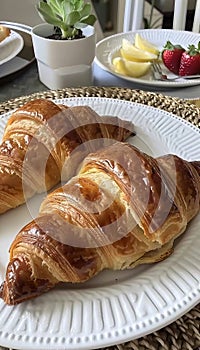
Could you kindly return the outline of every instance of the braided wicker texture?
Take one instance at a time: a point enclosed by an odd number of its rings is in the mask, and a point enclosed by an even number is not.
[[[110,98],[122,99],[135,102],[140,103],[162,109],[177,115],[191,123],[200,129],[200,110],[198,102],[192,101],[186,101],[176,98],[162,95],[157,93],[128,89],[111,87],[107,88],[101,87],[84,87],[82,88],[69,88],[53,91],[45,91],[13,99],[0,104],[0,114],[2,114],[16,108],[33,99],[40,98],[46,98],[55,99],[80,96],[81,97],[87,97],[94,96]],[[200,304],[194,308],[176,321],[160,330],[143,337],[123,344],[110,347],[103,350],[200,350]],[[0,348],[0,350],[4,350],[6,348]]]

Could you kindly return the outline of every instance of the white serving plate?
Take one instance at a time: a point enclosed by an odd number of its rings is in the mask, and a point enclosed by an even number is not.
[[[180,317],[196,305],[200,299],[200,217],[198,216],[189,224],[185,233],[176,241],[174,253],[167,259],[159,263],[144,265],[128,271],[104,271],[87,283],[74,285],[68,284],[60,286],[37,298],[14,306],[8,306],[0,299],[0,345],[16,349],[37,350],[82,350],[95,349],[121,343],[129,340],[138,338],[166,326]],[[115,99],[92,97],[79,97],[55,100],[55,102],[71,105],[88,105],[101,115],[109,115],[132,121],[135,126],[137,136],[129,138],[129,142],[155,157],[163,154],[170,153],[176,154],[188,160],[200,160],[200,153],[199,144],[200,130],[178,117],[162,110],[128,101]],[[40,201],[35,197],[27,204],[1,215],[0,220],[1,247],[0,262],[0,282],[3,281],[8,259],[8,249],[16,233],[37,214]],[[0,126],[1,138],[7,120],[11,113],[5,113],[0,120]]]
[[[10,36],[3,40],[0,44],[0,65],[1,65],[9,61],[17,55],[22,49],[24,45],[24,41],[21,35],[18,33],[12,30]]]
[[[171,81],[159,81],[155,80],[151,71],[145,75],[139,78],[135,78],[127,76],[122,75],[115,72],[112,63],[112,59],[117,56],[120,48],[122,44],[122,39],[125,38],[133,43],[134,43],[134,38],[136,33],[138,33],[145,39],[157,46],[161,51],[168,40],[175,44],[180,44],[186,49],[189,47],[187,46],[193,44],[197,45],[200,39],[200,35],[196,33],[184,31],[177,31],[169,29],[146,29],[144,30],[138,30],[133,32],[121,33],[116,34],[105,38],[97,43],[96,52],[95,62],[104,70],[110,73],[127,81],[145,85],[152,87],[170,87],[168,88],[177,87],[185,87],[199,85],[200,83],[200,79],[186,79],[188,80],[181,79],[177,81],[169,82]],[[174,74],[172,73],[162,64],[162,68],[164,73],[170,77],[174,77]]]

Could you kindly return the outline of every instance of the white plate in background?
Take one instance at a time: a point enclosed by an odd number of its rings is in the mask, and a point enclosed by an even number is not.
[[[133,43],[134,43],[134,38],[136,33],[138,33],[145,39],[157,46],[160,51],[168,40],[175,44],[180,44],[186,49],[189,47],[187,46],[193,44],[197,45],[200,40],[200,35],[196,33],[184,31],[178,31],[167,29],[146,29],[144,30],[138,30],[133,32],[121,33],[116,34],[105,38],[97,43],[96,49],[96,53],[95,62],[104,70],[109,72],[116,76],[126,80],[130,82],[152,86],[165,87],[177,87],[194,86],[200,84],[200,79],[194,79],[180,80],[171,82],[167,81],[158,81],[154,80],[153,75],[151,71],[145,75],[139,78],[130,77],[119,74],[115,72],[112,63],[112,58],[117,56],[120,48],[122,44],[122,39],[125,38]],[[174,77],[174,74],[172,73],[162,64],[163,72],[170,77]]]
[[[11,34],[0,43],[0,65],[1,65],[7,62],[16,56],[22,49],[24,45],[24,41],[21,35],[18,33],[12,30],[11,29]],[[3,68],[4,67],[0,67],[1,71]]]
[[[58,287],[39,297],[12,307],[6,305],[0,299],[0,345],[17,349],[36,350],[86,350],[109,346],[140,337],[159,329],[176,320],[196,305],[200,299],[200,218],[198,215],[189,225],[185,233],[176,241],[174,253],[165,260],[159,263],[144,265],[128,271],[105,271],[86,283],[73,285],[67,284]],[[88,105],[101,115],[110,115],[119,117],[133,122],[137,136],[129,138],[130,142],[153,156],[157,156],[168,153],[174,153],[188,160],[200,160],[200,153],[199,144],[200,130],[182,119],[162,110],[128,101],[115,99],[92,97],[79,97],[55,100],[55,102],[71,105]],[[31,219],[29,208],[25,204],[18,208],[1,215],[0,220],[1,245],[0,252],[0,283],[3,280],[8,259],[8,249],[17,232]],[[11,113],[6,113],[0,119],[0,127],[1,137],[7,120]],[[34,205],[34,216],[39,208],[35,206],[37,198],[31,200]]]

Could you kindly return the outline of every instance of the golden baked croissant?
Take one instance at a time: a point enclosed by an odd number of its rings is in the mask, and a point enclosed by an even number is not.
[[[46,99],[37,99],[27,103],[12,114],[7,123],[0,149],[0,213],[16,207],[24,203],[26,199],[31,197],[35,194],[47,191],[57,184],[61,178],[64,182],[71,177],[75,172],[80,162],[88,152],[92,152],[106,143],[110,138],[119,141],[124,141],[133,131],[133,125],[129,122],[123,121],[116,117],[101,117],[89,107],[85,106],[77,106],[69,108],[63,105],[58,105],[51,101]]]
[[[167,155],[155,159],[145,154],[127,143],[118,142],[86,157],[78,174],[71,179],[63,186],[49,194],[42,203],[39,216],[23,228],[17,235],[10,248],[10,261],[7,267],[6,278],[1,287],[0,295],[6,303],[12,305],[37,296],[49,290],[60,282],[71,282],[75,283],[87,281],[104,269],[117,269],[121,270],[134,267],[139,264],[160,261],[172,253],[174,240],[185,231],[188,222],[199,212],[200,200],[200,162],[189,162],[174,155]]]

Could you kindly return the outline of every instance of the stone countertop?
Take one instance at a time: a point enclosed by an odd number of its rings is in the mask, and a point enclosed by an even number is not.
[[[33,62],[27,69],[19,73],[21,74],[17,76],[14,79],[8,78],[8,81],[3,80],[5,81],[0,85],[0,103],[8,100],[22,96],[28,95],[36,92],[45,91],[49,89],[39,81],[38,74],[37,66],[36,62]]]

